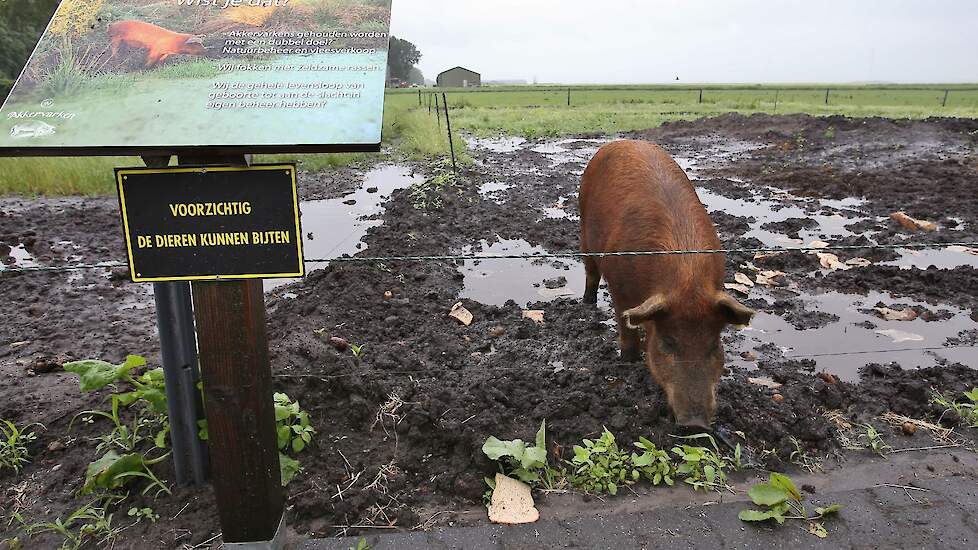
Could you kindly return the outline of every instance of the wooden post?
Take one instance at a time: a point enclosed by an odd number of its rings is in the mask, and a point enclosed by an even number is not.
[[[204,392],[204,407],[208,422],[208,442],[214,490],[225,544],[269,541],[284,535],[278,531],[284,515],[284,493],[281,482],[270,365],[265,323],[265,311],[262,280],[207,281],[191,283],[198,344],[199,363]],[[249,156],[180,156],[180,165],[249,165]]]
[[[825,105],[828,105],[829,103],[830,88],[826,90],[825,101]]]
[[[703,102],[703,91],[701,88],[699,91],[699,98],[698,103],[702,104]]]
[[[270,366],[266,333],[262,280],[194,282],[192,286],[199,347],[199,359],[204,389],[213,482],[224,542],[233,543],[271,541],[276,537],[284,512],[284,493],[281,483]]]
[[[571,90],[572,89],[568,88],[567,93],[567,106],[570,107],[571,105]]]
[[[418,90],[418,95],[419,107],[423,106],[422,105],[422,92],[420,88]]]
[[[949,90],[945,90],[945,94],[944,94],[942,103],[942,107],[946,107],[948,97],[949,93]]]

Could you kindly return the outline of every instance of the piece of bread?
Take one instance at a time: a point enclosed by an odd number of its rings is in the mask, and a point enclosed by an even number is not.
[[[506,525],[512,525],[536,522],[540,517],[539,511],[535,508],[530,487],[524,483],[501,474],[497,474],[495,478],[496,487],[493,492],[489,509],[489,518],[491,522]]]

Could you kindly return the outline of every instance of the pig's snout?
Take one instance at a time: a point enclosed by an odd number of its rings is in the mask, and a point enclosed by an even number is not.
[[[710,427],[710,420],[706,415],[699,414],[695,415],[681,417],[677,415],[676,422],[679,426],[699,429],[708,430]]]

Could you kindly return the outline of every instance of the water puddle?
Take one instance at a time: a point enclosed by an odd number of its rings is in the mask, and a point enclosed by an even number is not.
[[[483,138],[471,137],[466,138],[467,144],[474,149],[484,149],[491,152],[503,154],[508,153],[512,153],[523,149],[526,142],[526,138],[516,137],[504,137]]]
[[[547,259],[532,260],[466,260],[461,267],[464,278],[464,288],[459,296],[482,303],[500,306],[511,300],[522,306],[535,302],[550,300],[561,297],[577,297],[583,294],[585,281],[584,268],[580,261],[565,259]],[[480,247],[465,246],[459,254],[509,254],[520,255],[545,254],[546,250],[538,246],[534,246],[523,240],[510,240],[502,239],[490,244],[483,239]],[[599,295],[599,303],[610,308],[610,298],[603,288]]]
[[[895,260],[882,263],[881,265],[898,266],[902,269],[919,269],[924,270],[932,266],[942,269],[952,269],[959,266],[968,266],[978,269],[978,255],[957,249],[945,248],[946,249],[896,250],[902,256]]]
[[[951,348],[923,351],[919,348],[942,348],[961,332],[978,328],[978,323],[969,318],[969,312],[947,305],[934,306],[906,298],[895,298],[886,293],[872,292],[865,296],[832,292],[823,294],[802,296],[806,310],[837,316],[838,320],[819,328],[797,329],[780,315],[759,312],[750,327],[740,332],[745,338],[736,351],[728,348],[728,363],[748,367],[755,365],[741,358],[739,352],[749,351],[757,354],[759,346],[774,344],[787,358],[809,359],[815,362],[817,370],[826,370],[845,380],[857,380],[859,369],[867,364],[897,361],[906,368],[935,366],[942,359],[978,368],[978,357],[973,348]],[[919,317],[911,321],[886,321],[871,311],[880,302],[888,306],[899,304],[949,312],[949,319],[928,321]]]
[[[33,256],[26,248],[24,244],[20,244],[15,247],[11,247],[9,254],[10,259],[5,262],[9,267],[17,267],[21,268],[34,267],[38,267],[39,264],[36,262]]]
[[[365,249],[365,245],[361,241],[369,229],[383,224],[377,215],[384,212],[383,204],[393,192],[424,181],[423,176],[413,174],[410,168],[402,166],[382,166],[369,171],[366,175],[363,183],[357,191],[340,198],[302,202],[300,206],[304,253],[306,259],[320,259],[336,257],[346,254],[352,255]],[[265,290],[268,291],[292,281],[287,280],[265,280]],[[323,264],[307,264],[307,270],[323,267]]]
[[[513,186],[509,183],[497,181],[484,183],[480,187],[479,192],[482,197],[493,201],[498,204],[502,204],[506,201],[502,197],[503,192],[504,192]]]

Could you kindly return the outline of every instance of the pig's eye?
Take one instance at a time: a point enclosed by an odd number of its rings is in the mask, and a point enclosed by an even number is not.
[[[667,354],[674,355],[678,353],[678,342],[673,338],[669,336],[663,336],[660,341],[660,346],[663,352]]]

